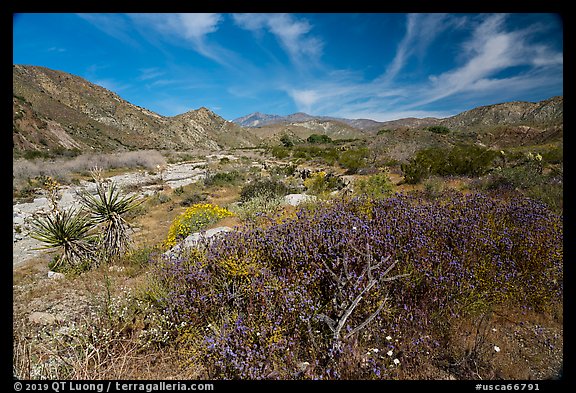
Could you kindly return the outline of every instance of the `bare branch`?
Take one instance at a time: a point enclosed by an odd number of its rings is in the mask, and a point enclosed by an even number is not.
[[[339,278],[336,274],[328,265],[322,258],[321,261],[327,270],[337,283],[341,280]]]
[[[318,314],[317,318],[325,322],[328,326],[332,332],[334,332],[336,323],[333,319],[322,313],[320,314]]]
[[[398,275],[388,278],[382,278],[381,281],[383,282],[387,282],[395,280],[399,278],[405,277],[411,275],[407,273],[408,274],[402,274]]]
[[[344,337],[344,339],[348,339],[349,338],[369,324],[380,312],[382,310],[388,299],[387,295],[384,300],[377,310],[366,319],[363,323],[359,325],[355,328],[348,334]]]
[[[352,303],[346,310],[342,316],[338,321],[337,325],[334,331],[334,336],[336,340],[340,340],[340,331],[344,326],[347,320],[357,306],[361,300],[364,294],[372,288],[378,281],[372,280],[368,284],[355,299]]]

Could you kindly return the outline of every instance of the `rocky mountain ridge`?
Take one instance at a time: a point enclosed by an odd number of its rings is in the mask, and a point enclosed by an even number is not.
[[[37,66],[13,65],[13,149],[17,151],[22,150],[46,150],[58,148],[101,151],[143,149],[151,148],[160,149],[192,149],[197,148],[212,149],[253,146],[259,142],[258,138],[241,127],[224,119],[205,108],[201,108],[172,117],[166,117],[127,102],[114,93],[74,75]]]
[[[440,120],[440,124],[453,129],[468,129],[473,128],[477,129],[481,128],[508,125],[539,126],[557,126],[563,124],[563,96],[557,96],[538,102],[528,102],[516,101],[478,107],[451,117]]]
[[[315,116],[300,112],[284,116],[265,114],[257,112],[233,120],[231,121],[244,127],[259,127],[276,124],[295,124],[312,121],[337,121],[364,131],[372,131],[382,129],[415,128],[422,128],[437,125],[441,125],[454,129],[466,130],[503,125],[521,125],[532,126],[537,125],[555,126],[563,123],[563,96],[557,96],[538,102],[526,102],[518,101],[501,103],[474,108],[451,117],[441,119],[432,117],[420,118],[405,118],[383,122],[367,119],[349,119],[325,116]]]
[[[71,74],[37,66],[13,65],[13,152],[17,155],[27,151],[76,150],[81,152],[150,149],[186,150],[191,149],[222,149],[277,144],[282,135],[293,136],[297,139],[305,139],[312,133],[326,134],[333,139],[348,139],[374,137],[379,131],[400,130],[424,130],[433,125],[441,125],[449,128],[453,134],[475,141],[495,145],[541,143],[563,137],[563,97],[559,96],[538,102],[509,102],[479,107],[445,119],[429,118],[408,118],[382,122],[366,119],[346,119],[324,116],[314,116],[300,112],[285,116],[263,114],[258,112],[236,119],[230,122],[204,107],[171,117],[166,117],[128,102],[113,92]],[[406,134],[401,132],[387,135],[400,138],[396,143],[411,142],[403,139]]]
[[[381,123],[368,119],[349,119],[326,116],[314,116],[303,112],[299,112],[284,116],[265,114],[258,112],[257,112],[232,120],[232,122],[244,127],[253,128],[280,124],[285,125],[290,124],[295,125],[312,121],[325,122],[330,121],[334,121],[342,123],[360,130],[368,130],[377,127]]]

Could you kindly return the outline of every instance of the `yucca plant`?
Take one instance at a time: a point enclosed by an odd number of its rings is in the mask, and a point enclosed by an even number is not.
[[[85,262],[89,262],[95,251],[93,240],[95,239],[89,232],[93,228],[93,224],[88,216],[74,209],[66,210],[55,210],[45,217],[36,217],[31,223],[31,237],[44,243],[41,249],[59,249],[63,252],[57,259],[53,269],[64,265],[77,266]]]
[[[110,259],[116,258],[124,254],[128,250],[130,243],[130,239],[128,231],[131,225],[121,216],[137,207],[141,202],[136,200],[137,196],[122,196],[116,184],[113,182],[108,185],[105,184],[98,170],[94,169],[92,172],[92,176],[96,184],[96,195],[93,195],[86,191],[80,192],[78,195],[83,205],[90,215],[93,222],[97,225],[102,225],[103,229],[101,233],[100,248],[103,258]]]

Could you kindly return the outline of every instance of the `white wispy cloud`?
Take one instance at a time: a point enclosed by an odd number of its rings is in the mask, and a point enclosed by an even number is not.
[[[165,75],[166,72],[159,69],[160,68],[154,67],[150,67],[152,68],[142,68],[138,70],[141,73],[138,77],[139,80],[146,81],[158,78],[159,77]]]
[[[212,42],[207,42],[207,36],[217,31],[222,20],[222,15],[214,13],[177,13],[173,14],[128,14],[133,23],[135,23],[140,32],[147,38],[149,42],[155,42],[159,40],[162,43],[168,40],[174,43],[186,46],[190,46],[198,53],[219,63],[224,64],[228,62],[226,59],[230,52],[223,48]]]
[[[317,89],[305,89],[301,90],[297,89],[289,89],[287,92],[292,98],[296,104],[300,111],[306,112],[311,111],[315,104],[330,94],[323,94],[321,90]]]
[[[66,52],[67,50],[66,48],[58,47],[53,46],[46,49],[47,52],[55,52],[59,53]]]
[[[503,14],[485,15],[474,21],[461,17],[436,14],[431,16],[421,15],[408,15],[406,33],[397,48],[397,52],[387,69],[381,76],[368,81],[346,77],[341,78],[335,77],[303,81],[299,84],[285,88],[286,93],[291,97],[299,110],[315,113],[348,118],[368,118],[382,121],[403,117],[446,117],[455,114],[464,101],[479,98],[501,102],[517,95],[554,88],[562,84],[563,54],[542,42],[535,42],[534,35],[542,30],[544,26],[534,25],[513,29],[506,26],[508,16]],[[400,76],[412,57],[424,57],[436,38],[437,40],[446,29],[460,29],[464,27],[472,32],[456,49],[460,49],[456,65],[440,73],[407,82]],[[432,105],[443,101],[457,103],[451,111],[430,110]],[[506,74],[509,69],[515,69],[514,73]]]
[[[180,13],[168,14],[138,13],[136,14],[126,14],[130,19],[142,28],[144,27],[150,30],[154,31],[154,33],[177,38],[190,42],[195,43],[203,41],[207,35],[216,31],[221,20],[221,15],[212,13],[202,13],[184,14]]]
[[[233,14],[233,19],[237,26],[261,35],[262,31],[267,31],[275,36],[294,65],[301,65],[308,61],[317,61],[322,52],[323,43],[321,39],[311,35],[312,26],[306,19],[297,19],[294,15],[286,14]]]
[[[139,43],[132,35],[132,28],[123,14],[93,14],[75,14],[102,31],[120,41],[134,47],[140,47]]]
[[[452,15],[451,14],[411,14],[407,15],[406,28],[406,32],[399,44],[395,55],[382,77],[380,78],[382,82],[387,83],[393,80],[400,72],[410,58],[414,56],[421,57],[425,54],[431,43],[443,32],[456,26],[461,26],[464,22],[466,18]]]
[[[488,91],[488,87],[495,88],[498,94],[506,95],[506,89],[512,86],[528,89],[538,87],[543,81],[541,77],[536,77],[542,67],[553,67],[558,68],[558,76],[561,81],[563,60],[562,54],[542,44],[534,44],[530,42],[530,37],[533,31],[530,27],[512,31],[506,31],[505,26],[506,15],[499,14],[487,17],[474,31],[471,39],[465,42],[462,47],[465,58],[464,65],[437,75],[432,75],[429,79],[430,83],[424,86],[419,95],[421,98],[413,103],[413,107],[424,105],[457,94],[471,93],[481,90]],[[518,76],[512,77],[497,76],[503,71],[518,66],[528,67],[526,71]]]
[[[221,21],[223,17],[219,14],[213,13],[183,13],[179,14],[175,14],[168,22],[173,25],[172,28],[176,30],[177,33],[181,34],[186,38],[195,41],[202,41],[205,36],[218,30],[218,25]]]

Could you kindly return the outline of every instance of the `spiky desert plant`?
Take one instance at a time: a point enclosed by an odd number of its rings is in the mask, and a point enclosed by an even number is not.
[[[83,205],[90,215],[93,222],[97,225],[102,225],[103,229],[101,233],[100,244],[101,255],[103,259],[113,259],[122,255],[128,250],[130,243],[130,238],[128,232],[130,225],[122,216],[137,207],[142,201],[137,201],[137,195],[129,196],[122,195],[115,183],[105,184],[100,171],[96,168],[90,171],[96,185],[96,196],[86,191],[81,191],[78,195]]]
[[[64,265],[77,266],[84,262],[89,261],[94,252],[93,236],[89,232],[93,228],[93,224],[89,217],[75,209],[70,209],[66,210],[54,210],[48,215],[44,217],[36,217],[32,220],[30,236],[45,244],[40,249],[61,249],[62,255],[58,258],[54,268]]]

